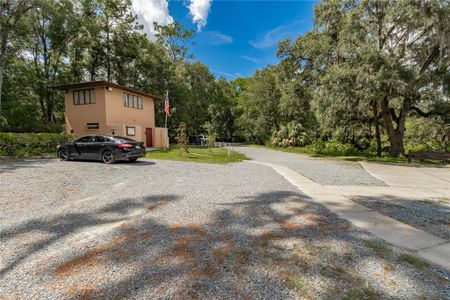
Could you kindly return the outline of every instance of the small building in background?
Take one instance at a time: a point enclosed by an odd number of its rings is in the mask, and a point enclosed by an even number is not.
[[[55,86],[55,89],[62,90],[65,94],[65,123],[67,132],[77,137],[99,134],[102,135],[114,135],[128,137],[138,141],[144,142],[147,147],[164,148],[167,144],[167,129],[163,128],[159,128],[155,126],[155,101],[160,100],[160,98],[138,90],[106,81],[95,81],[91,82],[78,83]]]

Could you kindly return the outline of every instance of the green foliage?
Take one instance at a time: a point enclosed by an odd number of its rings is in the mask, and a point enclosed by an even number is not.
[[[156,95],[163,95],[169,90],[171,114],[167,123],[172,139],[179,122],[190,123],[189,134],[203,134],[203,124],[208,121],[216,126],[218,136],[225,140],[231,139],[235,132],[235,87],[223,79],[217,80],[206,65],[191,61],[192,56],[188,54],[194,32],[175,22],[168,25],[155,25],[157,39],[153,41],[142,33],[142,28],[132,10],[130,0],[87,0],[73,1],[39,0],[39,7],[32,7],[21,14],[20,22],[9,28],[8,43],[8,55],[0,57],[6,59],[5,68],[0,70],[0,74],[5,74],[3,88],[0,87],[2,97],[0,123],[2,131],[26,132],[46,131],[62,132],[64,120],[64,103],[62,94],[53,90],[50,86],[66,83],[100,80],[108,80],[132,87]],[[155,108],[157,126],[162,126],[165,116],[162,103],[157,101]],[[8,15],[1,15],[0,23],[8,19]],[[21,1],[25,4],[33,1]]]
[[[406,122],[405,137],[405,149],[406,153],[409,151],[449,151],[450,141],[450,123],[446,124],[442,118],[438,117],[422,118],[424,117],[412,117]]]
[[[64,134],[42,133],[0,133],[0,155],[13,156],[26,156],[37,155],[45,153],[55,153],[57,145],[67,142],[72,140],[72,136]]]
[[[287,147],[300,146],[304,146],[308,144],[311,140],[310,135],[304,128],[300,123],[291,122],[285,126],[282,125],[278,131],[274,131],[270,140],[270,144],[277,146],[286,148]]]
[[[175,21],[167,25],[160,25],[156,23],[154,25],[157,32],[156,36],[159,42],[164,45],[172,59],[175,61],[182,61],[187,58],[193,58],[193,56],[188,54],[188,49],[187,45],[190,43],[193,36],[196,30],[190,29],[191,30],[186,29],[179,23]]]
[[[320,155],[344,155],[357,153],[371,156],[375,151],[375,124],[379,124],[382,153],[397,156],[410,150],[448,151],[450,138],[450,76],[448,71],[450,27],[448,21],[450,6],[444,1],[346,1],[324,0],[318,2],[314,10],[315,23],[313,29],[298,37],[280,42],[277,53],[281,61],[257,71],[250,77],[233,80],[216,79],[207,66],[192,59],[189,50],[194,32],[175,22],[168,25],[155,24],[156,40],[152,41],[141,32],[142,27],[132,9],[130,0],[22,0],[2,11],[0,18],[2,48],[0,52],[0,125],[2,131],[25,132],[63,132],[64,114],[63,94],[53,91],[52,85],[82,81],[109,80],[157,95],[163,95],[169,90],[171,114],[167,123],[172,141],[181,121],[189,124],[187,135],[205,134],[204,123],[211,122],[218,140],[228,141],[243,138],[248,142],[286,147],[303,146],[305,151]],[[157,126],[164,124],[163,102],[157,102],[155,109]]]
[[[272,133],[281,131],[281,136],[286,129],[280,127],[285,124],[292,128],[286,131],[296,131],[295,127],[299,125],[307,130],[311,129],[315,127],[315,118],[311,113],[309,103],[310,95],[299,82],[292,81],[296,78],[286,76],[287,71],[281,66],[270,66],[255,72],[253,78],[239,79],[234,82],[238,89],[238,108],[240,115],[237,122],[240,131],[248,141],[261,144],[264,144],[274,137]],[[293,144],[304,143],[299,140],[293,140]]]
[[[211,151],[215,144],[216,138],[216,129],[212,123],[208,122],[204,124],[204,129],[206,130],[208,142],[208,147],[210,151]]]
[[[313,154],[331,156],[352,156],[360,154],[360,153],[352,144],[344,143],[334,140],[324,141],[319,139],[313,143],[305,147],[305,152]]]
[[[178,147],[180,156],[182,156],[189,153],[188,142],[187,128],[186,123],[182,122],[181,122],[178,127],[176,131],[176,136],[175,138],[178,143]]]
[[[315,6],[315,28],[293,42],[288,40],[281,43],[278,53],[283,60],[280,64],[291,68],[292,74],[300,74],[299,80],[310,87],[313,97],[312,106],[320,123],[320,132],[323,138],[337,138],[342,142],[350,141],[355,144],[361,138],[367,138],[367,132],[371,133],[370,124],[376,120],[380,122],[388,137],[390,154],[396,157],[404,152],[405,123],[412,110],[424,116],[435,115],[448,116],[448,84],[448,59],[450,43],[443,37],[450,35],[450,27],[444,16],[449,14],[450,6],[444,1],[344,1],[322,0]],[[371,109],[371,103],[375,103],[380,109],[377,114]],[[342,135],[337,137],[334,130],[339,129]],[[346,130],[353,127],[360,130]]]

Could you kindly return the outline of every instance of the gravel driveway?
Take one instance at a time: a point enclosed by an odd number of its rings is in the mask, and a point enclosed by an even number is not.
[[[348,161],[341,161],[330,159],[317,158],[302,154],[282,152],[274,150],[251,147],[238,147],[237,150],[252,159],[263,162],[267,162],[285,166],[322,185],[355,185],[378,186],[386,186],[383,182],[371,175],[361,167],[359,163]]]
[[[93,162],[62,162],[55,160],[1,161],[0,174],[0,299],[50,299],[85,298],[179,299],[194,298],[223,299],[246,299],[359,298],[390,298],[394,299],[433,298],[444,299],[450,297],[450,282],[447,273],[407,255],[351,225],[301,193],[270,168],[245,162],[226,165],[213,165],[143,160],[134,164],[124,163],[109,165]]]

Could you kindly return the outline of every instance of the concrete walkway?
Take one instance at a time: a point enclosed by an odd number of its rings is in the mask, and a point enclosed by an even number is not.
[[[412,168],[407,166],[401,167],[370,163],[361,163],[362,167],[374,177],[386,184],[388,186],[344,186],[322,185],[317,183],[286,166],[256,159],[248,162],[264,165],[272,168],[292,184],[315,200],[349,221],[356,226],[364,229],[398,247],[404,248],[425,259],[450,271],[450,241],[436,236],[391,218],[357,203],[345,197],[351,195],[369,195],[390,194],[398,196],[409,197],[418,193],[424,196],[450,197],[449,168]]]

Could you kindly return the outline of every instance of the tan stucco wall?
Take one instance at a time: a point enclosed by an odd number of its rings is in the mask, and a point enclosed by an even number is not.
[[[141,97],[143,102],[143,109],[138,109],[124,106],[123,101],[123,91],[119,88],[113,87],[107,90],[104,85],[95,87],[96,93],[96,104],[73,105],[73,91],[78,89],[69,89],[65,95],[65,107],[66,129],[68,133],[73,129],[73,134],[77,137],[93,134],[104,134],[111,135],[114,130],[114,135],[127,136],[126,126],[135,126],[135,136],[128,136],[135,140],[146,143],[146,138],[145,134],[146,128],[152,128],[153,147],[161,144],[160,132],[156,137],[154,99],[144,96],[127,92],[129,94]],[[99,129],[87,129],[86,123],[99,123]]]
[[[136,95],[142,97],[143,105],[143,110],[124,106],[123,101],[123,93],[124,91],[117,88],[112,88],[112,91],[106,90],[106,122],[109,130],[114,129],[116,130],[115,134],[126,136],[126,126],[133,126],[136,128],[136,132],[135,136],[130,136],[130,138],[140,141],[146,142],[145,131],[146,127],[154,129],[155,127],[155,120],[154,101],[152,98],[138,95]],[[117,126],[122,125],[120,129]],[[154,133],[153,135],[153,144],[154,142]],[[129,94],[134,95],[134,94],[127,92]],[[109,134],[111,134],[110,130]]]
[[[73,91],[78,89],[69,89],[65,94],[65,108],[66,130],[69,134],[73,129],[73,134],[77,137],[92,134],[106,134],[105,130],[107,129],[105,107],[105,91],[103,87],[95,87],[96,99],[96,104],[73,105]],[[86,123],[99,123],[99,129],[87,129]]]

